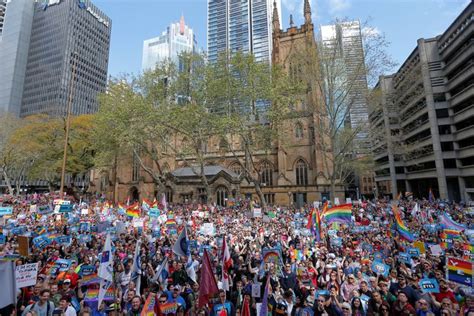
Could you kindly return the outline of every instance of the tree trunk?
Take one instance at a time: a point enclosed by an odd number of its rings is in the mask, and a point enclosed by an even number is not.
[[[253,181],[254,183],[255,190],[260,200],[260,204],[263,210],[266,210],[267,205],[265,200],[263,192],[260,185],[259,181]]]
[[[6,169],[3,169],[3,173],[6,184],[10,195],[14,195],[14,192],[13,187],[12,187],[10,178],[5,170]]]

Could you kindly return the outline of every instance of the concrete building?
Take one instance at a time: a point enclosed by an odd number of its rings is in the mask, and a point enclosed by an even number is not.
[[[257,151],[253,158],[257,163],[259,171],[253,176],[260,178],[264,198],[270,204],[287,205],[291,203],[298,205],[334,198],[330,196],[330,186],[325,176],[320,143],[321,139],[315,127],[316,120],[322,116],[308,109],[317,109],[318,96],[317,89],[307,92],[306,101],[294,106],[295,117],[285,122],[282,130],[287,131],[286,142],[275,143],[271,151]],[[241,137],[235,137],[232,144],[223,143],[218,137],[209,137],[208,142],[203,145],[206,149],[206,165],[204,173],[209,183],[211,197],[206,196],[206,192],[201,179],[193,169],[197,163],[196,157],[172,157],[162,161],[161,169],[166,176],[166,195],[168,201],[177,203],[192,202],[198,203],[211,200],[219,205],[224,205],[227,199],[257,199],[254,186],[243,178],[240,161],[244,162],[245,154],[241,149]],[[94,182],[89,190],[105,193],[108,199],[122,201],[129,197],[137,200],[143,198],[153,199],[157,192],[156,186],[149,175],[141,169],[137,159],[125,156],[121,158],[114,170],[93,175]],[[306,52],[311,49],[315,53],[317,49],[309,1],[304,0],[305,23],[300,27],[293,26],[286,30],[281,30],[280,18],[276,6],[273,17],[273,47],[272,62],[282,64],[290,72],[290,64],[297,62],[298,52]],[[337,197],[343,202],[344,189],[338,185]],[[180,146],[182,137],[176,137],[176,147]],[[238,154],[234,154],[227,149],[231,145]]]
[[[474,198],[474,151],[472,147],[474,143],[474,69],[472,62],[474,55],[474,45],[472,40],[474,33],[474,4],[471,2],[442,35],[428,39],[419,39],[416,47],[398,71],[391,76],[381,77],[377,87],[381,90],[381,107],[375,110],[370,116],[373,134],[373,147],[376,163],[376,181],[379,194],[396,196],[400,192],[412,192],[417,197],[428,197],[428,191],[432,190],[436,198],[470,201]]]
[[[0,0],[0,93],[0,112],[9,112],[18,116],[20,112],[25,76],[32,27],[34,8],[34,2],[30,0],[14,0],[7,2]]]
[[[161,36],[150,39],[144,41],[143,48],[142,67],[142,71],[146,71],[154,69],[158,65],[163,62],[169,60],[175,64],[181,70],[181,65],[178,57],[183,53],[191,53],[195,52],[197,48],[197,44],[193,30],[185,24],[184,16],[182,16],[180,22],[171,24]]]
[[[35,4],[34,15],[22,101],[20,116],[24,117],[35,114],[44,113],[55,116],[64,116],[67,112],[68,99],[72,95],[72,114],[76,115],[96,112],[98,108],[97,96],[106,89],[111,29],[111,20],[89,0],[50,0],[45,2]]]
[[[275,2],[279,12],[281,12],[281,0],[244,0],[240,1],[228,0],[208,0],[208,16],[207,33],[208,43],[207,48],[209,61],[213,62],[217,60],[220,53],[240,51],[246,53],[253,53],[257,60],[271,62],[272,50],[272,21],[273,3]]]

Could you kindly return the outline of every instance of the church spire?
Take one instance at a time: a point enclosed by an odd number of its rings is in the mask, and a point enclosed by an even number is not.
[[[304,12],[305,24],[310,24],[312,23],[311,14],[311,9],[310,5],[309,0],[304,0]]]
[[[280,26],[279,15],[276,2],[275,0],[273,3],[273,21],[272,19],[273,25],[273,33],[280,32],[281,28]]]

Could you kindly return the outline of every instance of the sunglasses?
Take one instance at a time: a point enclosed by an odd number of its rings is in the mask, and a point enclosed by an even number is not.
[[[342,310],[349,310],[349,308],[345,307],[343,307]]]
[[[160,300],[159,303],[163,303],[162,304],[166,303],[166,300]]]

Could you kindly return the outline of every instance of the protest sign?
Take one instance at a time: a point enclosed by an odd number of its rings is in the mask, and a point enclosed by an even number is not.
[[[409,254],[405,252],[400,252],[398,255],[398,261],[402,263],[409,265],[411,264],[411,259]]]
[[[87,209],[82,209],[81,211],[81,215],[88,215],[89,214],[89,210]]]
[[[25,236],[18,236],[18,251],[20,255],[24,257],[28,257],[29,255],[29,238]]]
[[[213,236],[215,233],[214,223],[203,223],[200,230],[201,234],[208,236]]]
[[[252,284],[252,297],[257,298],[261,297],[260,296],[261,290],[261,283],[254,283],[256,284]]]
[[[59,236],[58,238],[57,236],[55,240],[57,244],[64,245],[68,245],[70,244],[72,240],[71,236]]]
[[[422,254],[426,253],[425,244],[424,242],[420,241],[415,241],[413,244],[414,247],[418,249],[421,254]]]
[[[73,205],[71,204],[68,204],[64,205],[60,205],[59,210],[60,213],[68,213],[73,211]]]
[[[256,206],[253,210],[253,217],[257,218],[258,217],[262,217],[262,212],[261,208],[256,208]]]
[[[11,215],[13,212],[13,207],[0,207],[0,216]]]
[[[420,288],[423,293],[439,293],[439,285],[437,280],[433,278],[425,278],[421,280],[420,279],[419,284]]]
[[[17,288],[19,289],[21,288],[35,285],[37,280],[37,276],[39,263],[35,263],[27,264],[16,266],[15,275]]]
[[[95,270],[96,270],[95,266],[91,265],[84,265],[84,264],[80,266],[78,273],[81,277],[90,275],[94,274]]]
[[[5,244],[6,242],[6,236],[2,234],[0,234],[0,245]]]
[[[419,257],[420,255],[420,250],[417,248],[410,248],[409,250],[408,248],[408,253],[410,256],[411,257]]]
[[[443,254],[443,251],[440,245],[438,244],[434,244],[436,245],[430,245],[429,247],[431,251],[431,253],[435,256],[439,256]]]
[[[381,261],[376,260],[376,261],[373,262],[371,267],[373,272],[374,272],[379,275],[382,275],[383,277],[387,277],[389,273],[390,268],[391,267]]]
[[[36,237],[33,240],[33,244],[36,248],[41,249],[42,249],[47,246],[52,242],[47,236],[43,235]]]

